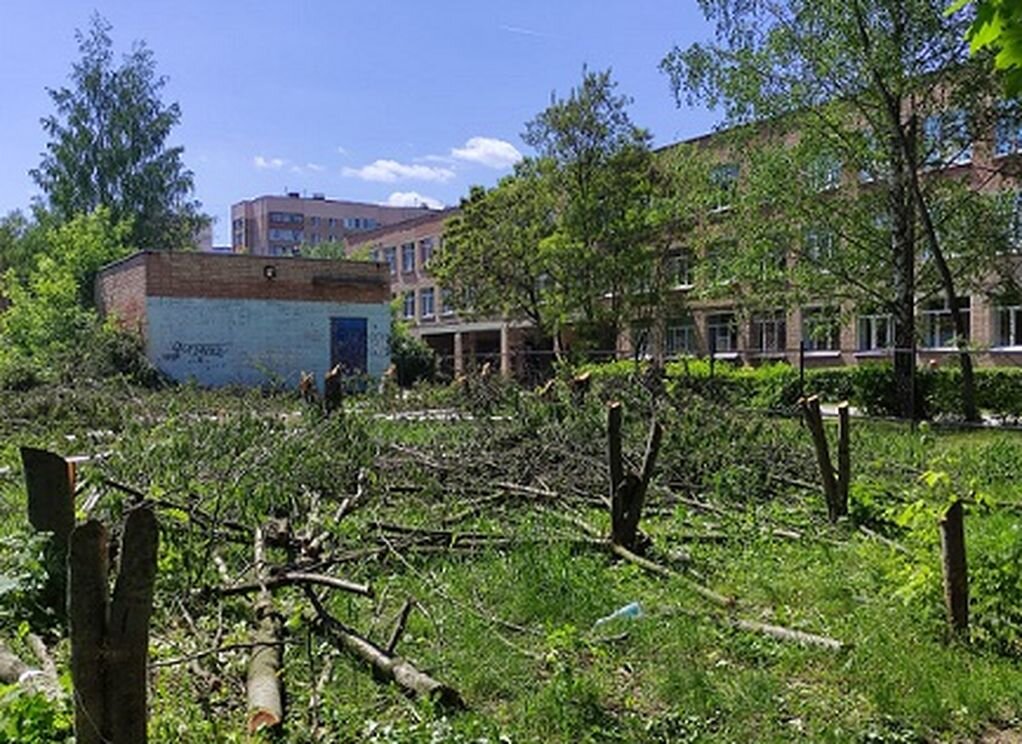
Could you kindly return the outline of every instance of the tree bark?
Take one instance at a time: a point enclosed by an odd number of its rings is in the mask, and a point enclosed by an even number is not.
[[[822,419],[818,396],[813,396],[802,401],[803,411],[807,425],[812,435],[826,503],[828,511],[828,517],[831,522],[836,522],[841,513],[838,507],[838,489]]]
[[[149,622],[152,612],[158,548],[158,526],[152,506],[138,506],[128,516],[124,526],[119,569],[111,603],[106,643],[106,677],[107,694],[105,708],[110,725],[111,739],[114,744],[144,744],[147,739],[147,681]]]
[[[53,533],[45,549],[45,561],[47,569],[47,580],[44,592],[44,602],[60,616],[64,617],[66,600],[68,540],[75,524],[74,502],[75,480],[75,465],[60,456],[44,450],[22,447],[20,451],[25,475],[28,499],[28,515],[31,526],[37,531]]]
[[[105,723],[105,674],[103,658],[108,596],[108,538],[106,528],[98,520],[91,520],[76,528],[71,534],[69,568],[70,579],[69,610],[71,649],[71,671],[75,705],[75,732],[77,744],[101,744],[110,741],[110,732]]]
[[[964,533],[964,516],[962,502],[957,499],[947,510],[939,524],[941,540],[945,601],[947,618],[952,635],[963,636],[968,633],[968,582]]]
[[[838,466],[837,485],[838,489],[836,505],[839,516],[846,516],[848,512],[848,507],[850,480],[850,424],[849,405],[847,401],[842,401],[838,407]]]

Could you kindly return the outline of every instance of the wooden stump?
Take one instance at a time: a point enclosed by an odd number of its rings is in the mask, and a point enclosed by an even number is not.
[[[47,580],[42,601],[60,616],[64,615],[66,608],[66,567],[69,537],[75,525],[74,498],[76,474],[74,465],[55,453],[23,446],[20,451],[26,482],[29,522],[36,531],[53,533],[45,549],[45,560],[47,571]]]
[[[939,523],[941,540],[945,602],[947,619],[952,635],[964,637],[968,631],[968,580],[964,532],[964,515],[962,501],[956,500],[947,510]]]
[[[99,744],[109,740],[109,731],[105,724],[105,700],[103,656],[108,596],[108,535],[105,527],[98,520],[91,520],[76,528],[71,535],[69,569],[70,578],[69,611],[71,646],[71,670],[75,704],[75,734],[78,744]]]

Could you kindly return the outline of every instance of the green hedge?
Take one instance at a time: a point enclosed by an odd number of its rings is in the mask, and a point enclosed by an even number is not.
[[[711,377],[709,362],[703,359],[690,359],[668,363],[665,367],[669,391],[686,390],[719,400],[773,410],[790,409],[796,405],[800,394],[798,371],[784,362],[752,367],[717,361]],[[898,415],[899,401],[892,364],[878,362],[849,367],[813,369],[806,371],[805,391],[831,403],[846,399],[869,415],[886,416]],[[981,410],[1004,420],[1022,419],[1022,368],[980,368],[975,370],[977,404]],[[961,373],[955,366],[934,369],[919,368],[916,379],[917,411],[921,417],[962,416]],[[590,373],[594,382],[605,387],[615,387],[637,373],[644,374],[648,366],[629,360],[587,365],[583,369]]]

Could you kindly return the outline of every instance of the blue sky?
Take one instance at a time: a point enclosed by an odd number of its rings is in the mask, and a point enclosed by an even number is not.
[[[268,2],[261,0],[49,0],[45,2],[6,4],[0,38],[4,61],[0,68],[0,213],[28,207],[37,190],[26,171],[38,164],[46,140],[38,120],[53,110],[44,88],[64,85],[77,52],[73,30],[86,27],[94,9],[114,24],[112,34],[118,53],[141,39],[154,51],[159,71],[169,78],[163,100],[179,102],[184,116],[170,143],[185,146],[185,162],[195,173],[196,196],[216,219],[216,243],[228,243],[229,204],[241,199],[289,190],[381,203],[425,199],[455,205],[471,184],[493,185],[518,153],[529,153],[520,138],[525,123],[549,103],[551,92],[565,94],[580,78],[583,63],[594,69],[612,68],[620,90],[635,99],[630,111],[635,122],[650,129],[657,145],[709,131],[719,118],[703,109],[677,108],[657,63],[672,46],[707,39],[711,33],[692,0],[520,0],[500,2],[381,0],[299,0]]]

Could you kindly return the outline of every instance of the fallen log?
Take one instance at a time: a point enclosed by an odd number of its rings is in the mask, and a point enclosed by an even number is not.
[[[374,596],[373,588],[369,585],[350,581],[344,579],[321,574],[296,571],[289,571],[270,576],[256,581],[217,588],[213,590],[221,596],[233,596],[247,594],[260,591],[264,588],[268,590],[288,586],[307,584],[319,585],[368,597]]]
[[[266,538],[262,528],[256,528],[254,540],[254,566],[256,575],[259,580],[259,596],[254,605],[256,627],[253,633],[253,649],[249,664],[246,685],[248,712],[247,730],[251,734],[266,728],[275,728],[282,723],[284,714],[280,675],[281,660],[280,655],[280,641],[281,625],[279,617],[274,609],[266,577]]]
[[[328,613],[314,593],[308,591],[318,614],[331,639],[343,650],[361,659],[372,667],[376,676],[383,681],[395,683],[411,694],[428,699],[446,710],[460,710],[467,707],[457,690],[437,680],[420,670],[411,663],[399,656],[389,654],[371,641],[357,634]]]

